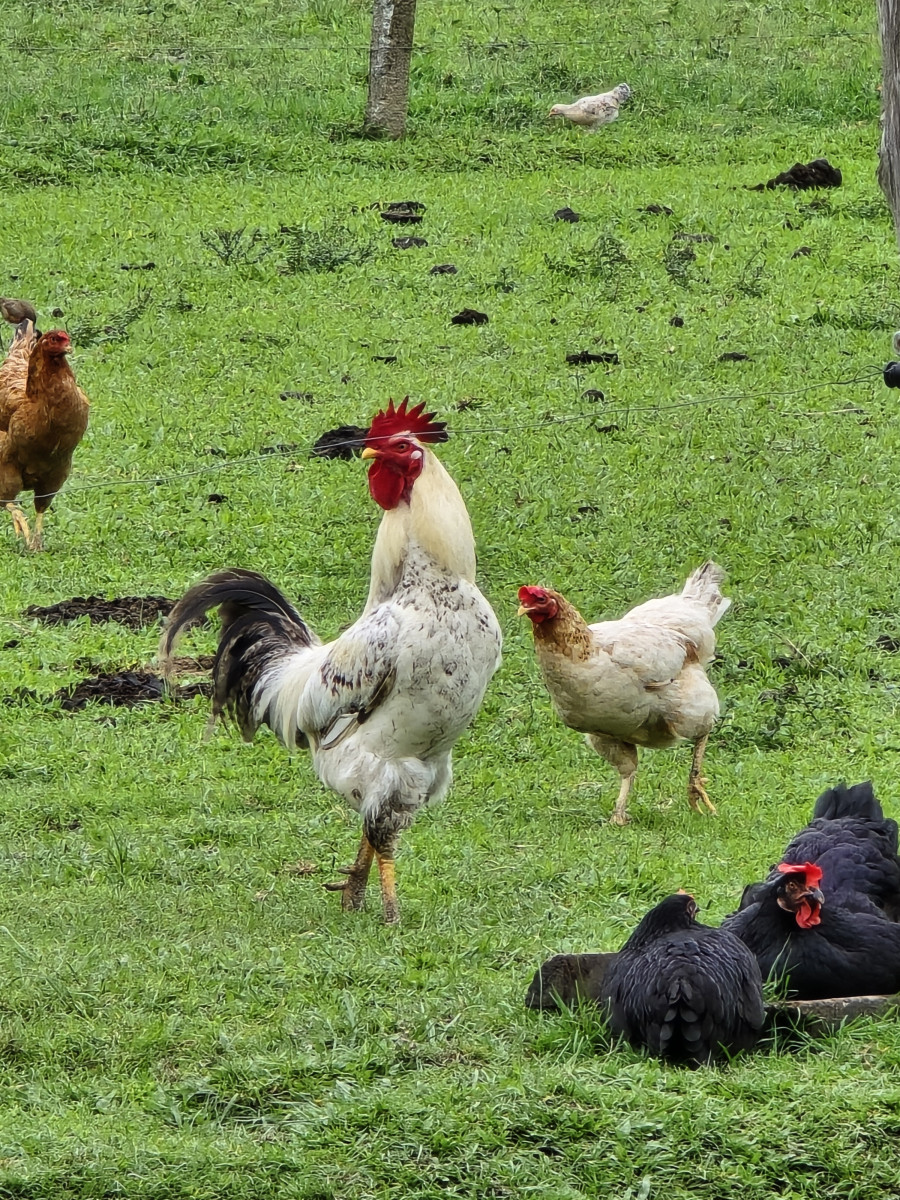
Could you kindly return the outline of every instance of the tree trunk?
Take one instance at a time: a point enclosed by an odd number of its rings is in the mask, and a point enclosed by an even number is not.
[[[877,0],[879,26],[882,48],[882,129],[879,156],[878,181],[891,209],[898,242],[900,246],[900,0]]]
[[[400,138],[405,130],[408,103],[409,71],[414,35],[416,0],[374,0],[369,67],[369,87],[365,118],[365,130],[370,134],[392,138]]]

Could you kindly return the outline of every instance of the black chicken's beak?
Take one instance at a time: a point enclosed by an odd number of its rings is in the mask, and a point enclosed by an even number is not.
[[[820,906],[824,904],[825,899],[821,890],[815,887],[807,889],[803,894],[803,898],[811,899],[817,902]]]

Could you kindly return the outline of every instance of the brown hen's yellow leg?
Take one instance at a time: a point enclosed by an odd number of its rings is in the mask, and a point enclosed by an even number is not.
[[[397,924],[400,918],[399,907],[396,891],[395,872],[395,862],[392,854],[383,854],[376,852],[382,892],[383,916],[385,924]]]
[[[635,777],[633,773],[622,777],[620,789],[613,812],[610,818],[610,822],[619,826],[624,826],[630,823],[631,818],[627,814],[626,808],[628,797]]]
[[[19,505],[12,501],[4,502],[4,506],[11,515],[16,536],[21,536],[25,539],[26,544],[30,543],[31,535],[27,520]]]
[[[347,876],[347,880],[330,882],[324,885],[325,890],[342,892],[341,904],[343,910],[358,910],[363,907],[368,879],[375,852],[373,847],[364,835],[361,841],[356,861],[350,866],[340,868],[340,872]]]
[[[35,524],[33,533],[27,540],[27,548],[34,552],[38,552],[44,549],[42,534],[43,523],[45,514],[42,512],[37,512],[35,518]]]
[[[708,739],[708,734],[697,741],[694,748],[688,786],[688,798],[691,808],[698,813],[700,809],[698,801],[705,805],[711,815],[717,815],[717,810],[709,798],[705,790],[706,779],[702,776],[702,764]]]
[[[590,746],[619,772],[621,781],[619,792],[610,822],[616,825],[623,826],[631,822],[626,810],[627,800],[637,772],[638,764],[637,749],[635,745],[600,734],[587,734],[586,739]]]

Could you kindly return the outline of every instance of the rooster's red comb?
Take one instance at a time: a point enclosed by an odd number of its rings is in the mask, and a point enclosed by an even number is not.
[[[448,435],[445,422],[434,420],[435,413],[424,413],[425,402],[408,409],[409,396],[406,396],[395,409],[393,399],[389,400],[387,410],[379,411],[373,419],[365,441],[367,447],[377,448],[378,442],[402,433],[408,433],[421,442],[434,444],[448,441]]]
[[[815,864],[810,862],[795,864],[783,862],[777,868],[778,872],[785,874],[804,874],[805,882],[806,887],[811,888],[817,886],[823,876],[823,870]]]

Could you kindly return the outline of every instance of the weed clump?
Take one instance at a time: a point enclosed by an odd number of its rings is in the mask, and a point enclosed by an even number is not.
[[[545,255],[545,261],[549,270],[569,279],[592,280],[605,285],[605,299],[615,300],[632,270],[632,264],[626,245],[613,234],[607,232],[599,236],[590,247],[572,250],[567,257],[558,259]]]
[[[68,332],[73,342],[81,348],[87,348],[104,341],[122,340],[127,337],[130,328],[144,313],[150,305],[154,294],[148,290],[138,290],[134,298],[124,309],[105,318],[94,316],[73,320],[68,323]]]
[[[374,243],[369,239],[357,236],[345,225],[337,221],[327,221],[319,231],[305,226],[282,226],[281,231],[284,238],[285,260],[280,268],[281,274],[298,274],[308,272],[332,272],[348,265],[359,265],[371,258],[375,251]]]
[[[696,261],[696,252],[693,245],[689,242],[673,240],[667,245],[663,258],[663,265],[671,280],[678,286],[686,289],[691,287],[693,282],[692,271]]]
[[[226,266],[243,266],[254,265],[260,262],[271,253],[273,248],[270,239],[258,228],[248,234],[245,227],[233,230],[216,229],[210,232],[201,232],[200,237],[202,244]]]

